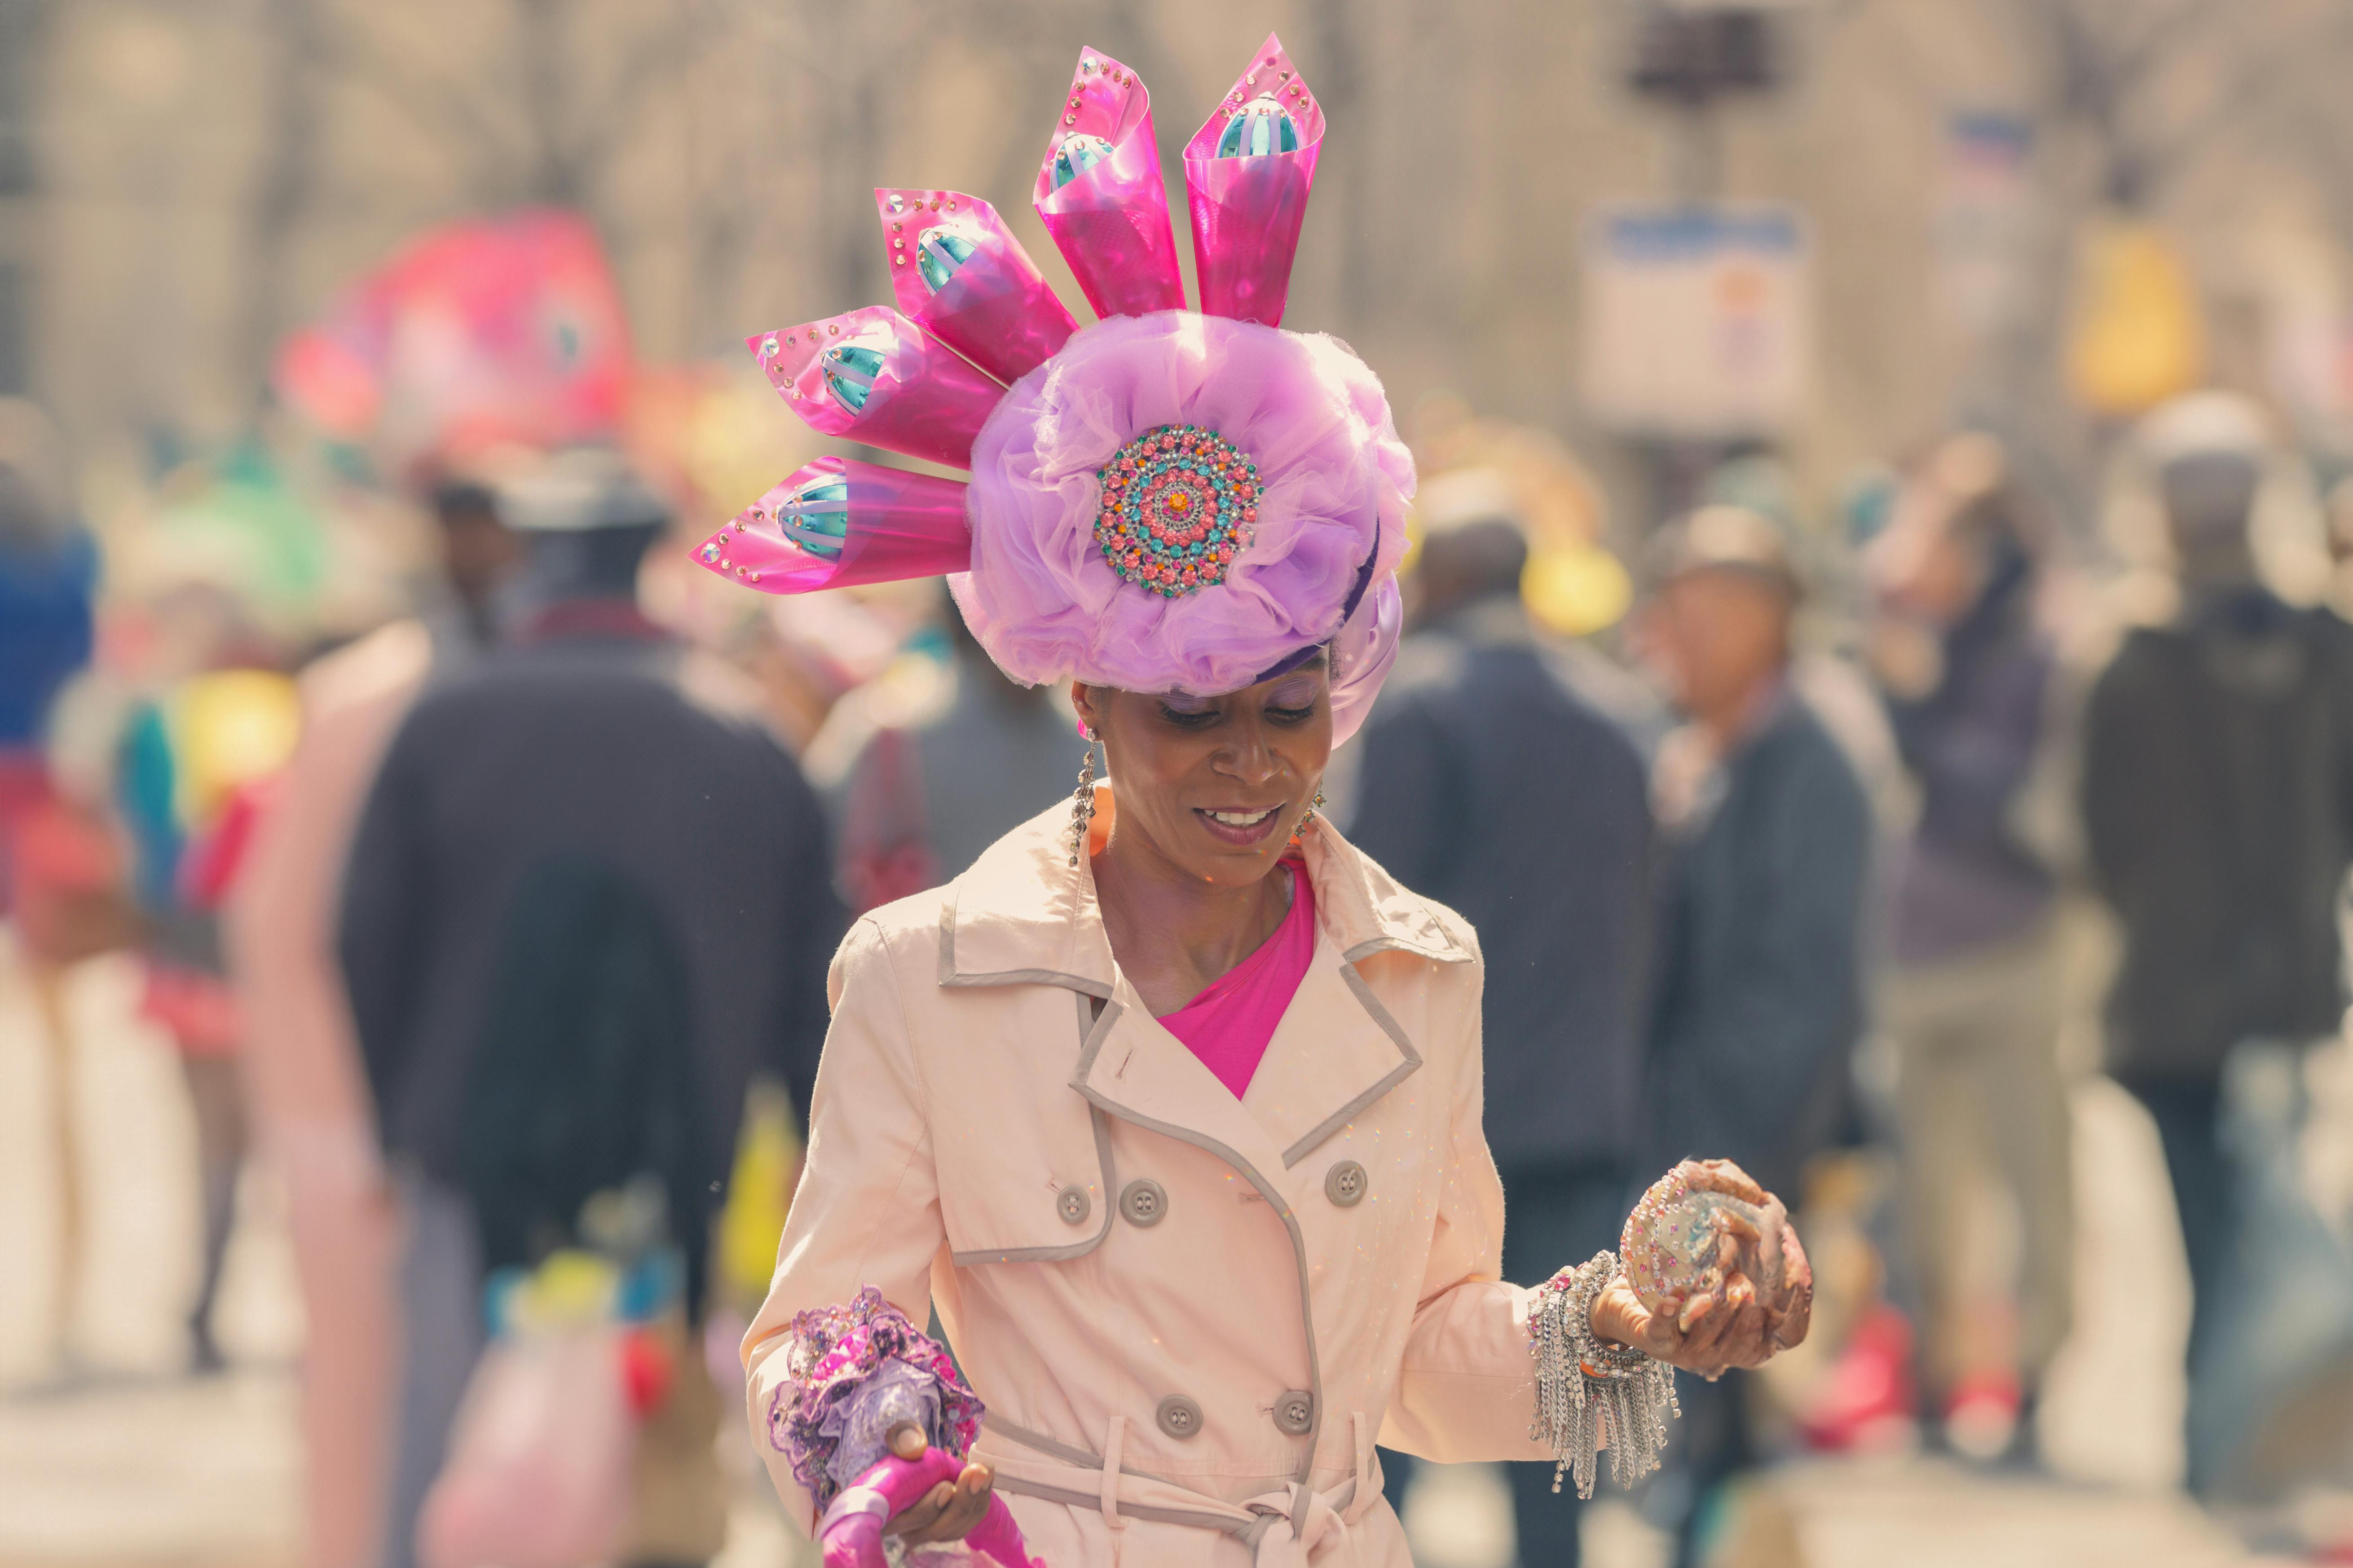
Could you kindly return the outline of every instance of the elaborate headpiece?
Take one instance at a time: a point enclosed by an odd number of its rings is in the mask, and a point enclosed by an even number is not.
[[[1069,678],[1129,689],[1219,695],[1273,676],[1328,647],[1335,740],[1353,733],[1395,654],[1401,609],[1394,576],[1415,475],[1376,376],[1337,339],[1278,328],[1324,125],[1319,104],[1273,36],[1184,151],[1201,310],[1186,309],[1147,91],[1131,70],[1085,48],[1035,183],[1034,205],[1103,321],[1082,330],[988,203],[949,190],[882,189],[875,193],[897,300],[746,340],[774,385],[814,429],[973,472],[968,483],[829,456],[796,471],[701,545],[696,555],[709,569],[767,592],[786,593],[944,574],[976,637],[1009,677],[1030,685]]]

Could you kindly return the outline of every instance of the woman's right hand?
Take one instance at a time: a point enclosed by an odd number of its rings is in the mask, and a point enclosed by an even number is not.
[[[993,1473],[987,1464],[976,1461],[967,1463],[954,1482],[944,1480],[889,1519],[883,1532],[902,1538],[910,1546],[963,1540],[987,1514],[993,1489]],[[923,1432],[913,1423],[903,1423],[889,1435],[892,1454],[910,1462],[923,1458],[928,1446]]]

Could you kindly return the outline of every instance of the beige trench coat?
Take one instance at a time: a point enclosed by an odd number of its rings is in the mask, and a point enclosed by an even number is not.
[[[1536,1458],[1525,1290],[1499,1280],[1503,1194],[1482,1130],[1481,956],[1466,922],[1402,888],[1320,822],[1303,837],[1320,930],[1313,964],[1240,1100],[1157,1023],[1113,962],[1087,865],[1070,866],[1066,807],[1011,833],[949,887],[876,910],[852,930],[831,969],[833,1018],[815,1092],[811,1142],[770,1294],[744,1342],[754,1443],[804,1529],[812,1507],[767,1435],[782,1331],[797,1310],[847,1300],[870,1283],[919,1324],[935,1308],[988,1415],[977,1454],[992,1465],[1034,1552],[1051,1568],[1324,1562],[1411,1568],[1400,1526],[1383,1497],[1375,1442],[1440,1461]],[[1103,790],[1094,829],[1099,845],[1113,805]]]

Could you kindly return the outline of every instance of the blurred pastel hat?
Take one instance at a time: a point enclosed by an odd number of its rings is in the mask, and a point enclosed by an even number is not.
[[[1282,330],[1288,282],[1324,127],[1320,105],[1271,35],[1183,153],[1201,309],[1187,309],[1147,89],[1122,63],[1084,48],[1035,181],[1034,206],[1102,321],[1081,328],[988,202],[958,192],[900,187],[875,193],[896,300],[746,340],[786,404],[818,431],[971,472],[969,482],[828,456],[795,471],[699,546],[695,556],[713,573],[777,594],[944,574],[974,636],[1011,679],[1031,685],[1068,679],[1135,690],[1219,694],[1253,685],[1328,649],[1335,740],[1354,733],[1395,656],[1401,616],[1396,583],[1415,473],[1377,377],[1334,337]]]

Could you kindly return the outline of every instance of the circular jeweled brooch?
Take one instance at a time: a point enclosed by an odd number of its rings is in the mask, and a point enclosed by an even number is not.
[[[1237,552],[1247,546],[1257,518],[1260,489],[1257,467],[1224,437],[1197,426],[1155,426],[1124,446],[1098,472],[1103,492],[1094,536],[1108,563],[1122,577],[1167,597],[1179,596],[1221,582]]]

